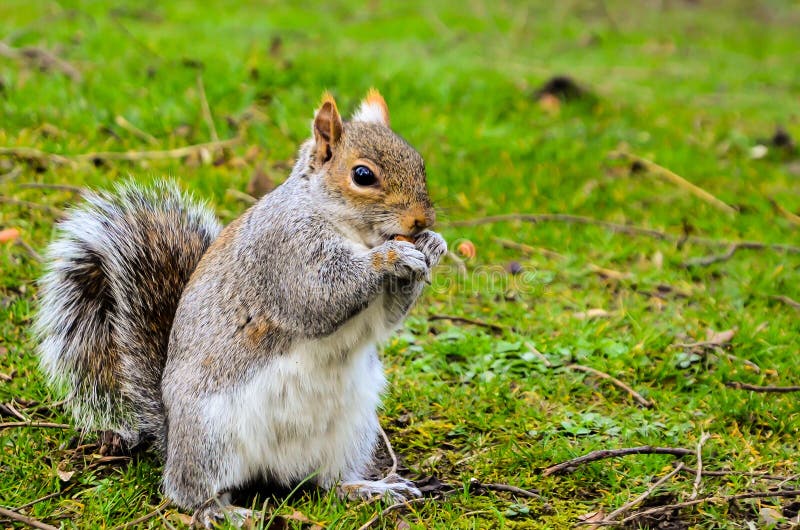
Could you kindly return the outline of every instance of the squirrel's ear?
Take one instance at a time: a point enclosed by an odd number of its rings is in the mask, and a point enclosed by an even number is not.
[[[343,127],[342,120],[339,114],[334,98],[327,91],[323,96],[321,106],[316,110],[313,126],[313,131],[316,147],[317,159],[323,163],[330,159],[332,155],[331,147],[337,143],[341,135]]]
[[[368,92],[366,97],[361,103],[359,108],[352,118],[353,121],[372,122],[382,124],[388,127],[390,124],[388,107],[382,95],[376,89],[372,88]]]

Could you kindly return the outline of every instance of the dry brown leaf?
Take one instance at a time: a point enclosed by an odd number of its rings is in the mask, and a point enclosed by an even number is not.
[[[723,331],[717,332],[709,328],[706,333],[706,340],[705,342],[709,345],[717,346],[721,346],[729,343],[735,335],[737,330],[735,328]]]
[[[763,525],[773,527],[777,525],[786,521],[786,519],[777,509],[769,507],[764,507],[759,510],[759,520]]]
[[[63,469],[60,464],[56,472],[59,479],[63,482],[69,482],[74,475],[76,471]]]
[[[184,513],[178,512],[170,512],[167,518],[178,522],[191,528],[193,522],[192,520],[192,516]]]
[[[609,312],[600,308],[594,308],[588,310],[584,312],[577,312],[572,315],[575,318],[580,319],[607,318],[613,315]]]
[[[628,272],[623,272],[619,271],[598,266],[594,264],[589,264],[589,269],[604,278],[618,280],[631,278],[632,274]]]
[[[590,512],[577,517],[582,524],[581,526],[582,528],[595,529],[599,527],[599,525],[593,524],[604,520],[606,515],[602,509],[601,509],[594,512]]]
[[[313,524],[313,521],[306,516],[306,515],[299,511],[295,510],[291,515],[284,516],[285,519],[299,522],[309,524]]]

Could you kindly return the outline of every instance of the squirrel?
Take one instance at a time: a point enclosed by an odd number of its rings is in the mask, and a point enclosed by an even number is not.
[[[223,229],[208,205],[181,191],[173,181],[159,181],[147,188],[126,182],[111,192],[93,192],[59,226],[58,238],[49,245],[35,324],[42,368],[53,384],[65,390],[78,427],[114,432],[128,448],[151,443],[164,458],[163,491],[179,507],[193,511],[194,525],[208,527],[226,519],[240,526],[252,513],[231,503],[230,491],[259,478],[286,488],[307,479],[348,499],[383,496],[399,501],[421,495],[413,483],[393,474],[379,481],[365,479],[380,432],[377,410],[386,381],[376,347],[403,321],[448,246],[441,236],[430,230],[436,215],[427,190],[425,165],[419,153],[390,128],[388,108],[382,96],[372,88],[350,120],[343,121],[332,96],[326,92],[314,116],[311,137],[302,144],[289,178]]]

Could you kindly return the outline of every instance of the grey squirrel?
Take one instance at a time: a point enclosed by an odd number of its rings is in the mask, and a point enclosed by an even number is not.
[[[149,440],[164,456],[163,492],[181,508],[193,510],[195,524],[208,527],[225,518],[241,525],[249,511],[230,505],[229,490],[259,477],[287,487],[311,476],[314,483],[352,499],[381,495],[400,500],[421,495],[416,486],[396,475],[372,482],[364,477],[380,432],[377,411],[385,380],[376,347],[403,320],[448,246],[440,235],[428,229],[435,221],[434,210],[427,191],[425,166],[419,153],[390,129],[387,103],[372,89],[350,121],[342,121],[334,99],[326,93],[313,119],[312,137],[302,145],[290,178],[223,229],[210,209],[166,181],[147,188],[125,183],[111,193],[94,193],[61,224],[58,238],[50,245],[35,326],[40,342],[41,365],[53,383],[66,389],[77,426],[115,432],[129,447]]]

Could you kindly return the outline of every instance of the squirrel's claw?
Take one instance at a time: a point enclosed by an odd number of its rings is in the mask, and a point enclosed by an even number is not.
[[[391,474],[383,479],[375,481],[350,481],[342,483],[338,488],[339,496],[353,500],[365,500],[375,497],[379,497],[394,502],[403,502],[413,498],[421,497],[421,493],[414,483],[403,478],[396,474]]]
[[[431,269],[438,264],[441,258],[447,251],[447,244],[440,234],[429,230],[418,235],[415,244],[416,248],[422,252],[426,257],[426,262]]]
[[[207,502],[195,511],[192,517],[192,526],[195,528],[204,528],[209,529],[216,528],[221,522],[227,522],[231,525],[237,528],[241,528],[254,519],[254,514],[252,510],[231,505],[218,498],[214,498]]]

